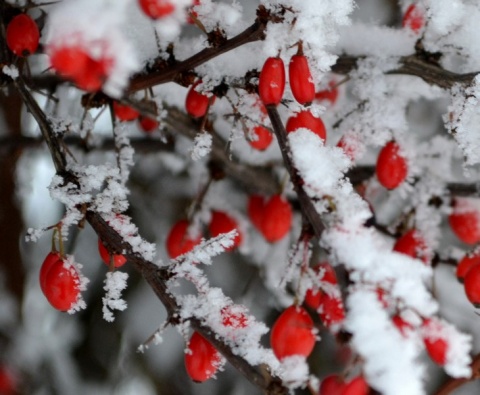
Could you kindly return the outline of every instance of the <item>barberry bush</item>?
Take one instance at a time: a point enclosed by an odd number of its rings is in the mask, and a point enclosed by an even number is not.
[[[202,394],[423,395],[474,394],[480,392],[480,335],[476,308],[480,306],[480,138],[478,25],[480,5],[472,0],[325,0],[78,0],[74,1],[0,0],[0,214],[2,258],[0,265],[0,394]]]

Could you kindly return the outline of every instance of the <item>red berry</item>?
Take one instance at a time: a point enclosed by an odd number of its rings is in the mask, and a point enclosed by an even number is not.
[[[294,98],[301,104],[311,103],[315,96],[315,88],[309,67],[307,58],[303,55],[293,55],[289,65],[289,75],[290,85]]]
[[[37,49],[39,42],[40,35],[38,27],[35,21],[29,16],[25,14],[21,14],[14,17],[7,26],[6,33],[6,43],[10,50],[16,55],[22,57],[27,56],[35,52]]]
[[[245,328],[247,325],[247,317],[243,313],[239,311],[235,311],[234,307],[230,306],[225,306],[227,307],[222,308],[221,312],[222,320],[222,324],[227,327],[238,328]]]
[[[267,149],[270,145],[273,139],[273,135],[272,134],[269,130],[264,127],[259,125],[259,126],[254,127],[253,132],[257,139],[253,140],[247,140],[250,145],[251,146],[255,149],[262,151]]]
[[[408,28],[415,33],[419,33],[424,25],[424,14],[415,4],[411,4],[407,9],[402,21],[402,26]]]
[[[427,352],[432,360],[439,365],[445,365],[447,358],[448,345],[447,340],[443,337],[441,332],[443,328],[441,323],[437,321],[430,319],[426,319],[423,324],[423,328],[425,332],[423,340]]]
[[[225,213],[220,211],[212,211],[212,217],[209,226],[209,231],[211,236],[215,237],[223,233],[227,233],[235,229],[237,230],[237,234],[233,241],[233,245],[225,251],[232,251],[236,247],[240,245],[242,240],[242,235],[239,229],[236,221],[231,217]]]
[[[220,353],[202,336],[198,332],[194,332],[187,346],[190,352],[185,354],[185,365],[187,372],[191,379],[197,382],[203,382],[209,379],[216,373],[221,361]]]
[[[141,129],[146,133],[150,133],[157,129],[159,125],[158,121],[152,118],[148,117],[140,116],[139,119],[139,124]]]
[[[111,256],[109,252],[99,237],[98,242],[98,248],[100,256],[104,263],[108,266],[110,265]],[[113,259],[114,267],[117,268],[123,266],[127,261],[126,257],[124,255],[120,254],[115,254],[113,255]]]
[[[190,13],[196,18],[198,18],[198,13],[195,11],[193,11],[193,7],[197,5],[200,5],[200,0],[194,0],[192,6],[190,8]],[[187,23],[192,24],[194,24],[194,20],[189,16],[187,19]]]
[[[469,244],[474,244],[480,241],[480,212],[472,204],[468,199],[457,199],[454,200],[453,211],[449,216],[448,220],[451,228],[457,237],[463,242]]]
[[[137,119],[140,115],[138,111],[128,105],[125,105],[120,103],[114,100],[113,105],[113,110],[116,117],[117,118],[121,121],[131,121]]]
[[[329,328],[335,325],[341,324],[345,318],[345,313],[343,303],[339,296],[333,296],[324,292],[322,295],[322,299],[318,308],[319,316],[324,325]]]
[[[390,141],[381,150],[377,159],[376,170],[377,177],[380,183],[387,189],[393,189],[399,186],[404,181],[407,176],[408,169],[407,166],[406,159],[402,156],[399,153],[400,148],[397,143]]]
[[[173,13],[175,9],[175,7],[170,0],[139,0],[139,4],[143,12],[150,18],[155,19],[161,18],[169,15]]]
[[[304,110],[290,117],[287,122],[286,127],[286,131],[289,133],[293,132],[300,128],[304,128],[308,129],[317,135],[323,140],[326,141],[326,129],[323,122],[320,118],[316,117],[308,110]]]
[[[311,309],[318,310],[322,303],[325,297],[323,289],[314,289],[316,290],[308,289],[305,295],[305,302]],[[314,267],[314,271],[318,273],[321,270],[323,270],[323,275],[319,280],[333,285],[337,284],[336,274],[332,266],[328,262],[324,262],[320,263]]]
[[[292,223],[292,209],[290,203],[280,195],[273,195],[265,205],[264,208],[263,218],[260,230],[266,240],[272,243],[281,240],[290,230]]]
[[[397,240],[394,246],[393,251],[405,254],[414,258],[420,258],[426,263],[428,263],[429,259],[426,255],[426,244],[422,237],[419,235],[418,231],[414,229],[411,229],[402,236]]]
[[[274,352],[278,359],[282,359],[291,356],[298,355],[306,357],[311,353],[314,347],[316,339],[313,330],[313,322],[310,316],[303,308],[296,306],[289,306],[278,318],[272,327],[271,336],[271,345]]]
[[[6,366],[0,365],[0,395],[12,395],[17,394],[16,388],[17,386],[17,378],[13,371]]]
[[[202,236],[199,234],[193,237],[188,233],[189,223],[187,220],[181,220],[176,222],[170,231],[167,238],[166,245],[167,251],[171,259],[174,259],[190,251],[197,245],[201,242]]]
[[[412,325],[404,320],[401,316],[397,314],[391,318],[393,323],[402,335],[402,336],[406,337],[411,330],[413,329]]]
[[[44,286],[45,287],[44,294],[51,305],[55,308],[61,311],[68,311],[76,302],[80,293],[79,288],[79,279],[78,274],[72,266],[66,266],[63,259],[60,259],[53,263],[50,269],[46,274]]]
[[[340,376],[333,374],[335,375],[330,375],[324,378],[320,384],[319,395],[342,395],[346,387],[344,380]]]
[[[336,87],[336,83],[334,81],[330,81],[328,85],[330,87],[327,89],[316,92],[315,96],[315,100],[322,101],[329,101],[333,106],[336,102],[339,94],[338,87]]]
[[[477,251],[477,253],[470,255],[468,254],[464,256],[458,264],[456,270],[456,276],[459,279],[462,283],[468,271],[474,266],[478,264],[480,264],[480,255]]]
[[[278,105],[282,99],[285,86],[285,69],[284,64],[281,58],[273,57],[269,57],[265,62],[259,77],[259,95],[264,105]]]
[[[346,386],[342,394],[343,395],[367,395],[369,391],[369,387],[363,376],[358,376],[351,380]]]
[[[469,269],[464,278],[464,286],[466,295],[469,301],[477,307],[480,307],[480,264],[475,264]]]
[[[43,263],[41,267],[39,275],[39,280],[41,289],[45,294],[45,288],[47,275],[49,271],[53,265],[55,263],[59,260],[61,260],[61,257],[59,253],[55,251],[53,251],[48,254]]]
[[[201,82],[197,82],[191,86],[187,94],[185,104],[186,110],[188,114],[195,118],[200,118],[206,115],[208,109],[210,104],[210,98],[206,95],[195,90],[195,87]],[[213,96],[211,104],[213,104],[215,98]]]
[[[100,89],[107,78],[114,63],[112,59],[104,57],[98,59],[94,59],[82,48],[78,46],[68,47],[57,47],[53,46],[49,48],[50,60],[52,67],[61,75],[72,80],[79,88],[88,91],[96,91]]]
[[[249,198],[247,210],[250,219],[254,226],[259,230],[261,229],[263,221],[265,204],[265,200],[263,196],[257,195],[251,195]]]
[[[60,47],[58,48],[50,48],[50,62],[52,67],[61,75],[65,77],[74,79],[75,78],[86,70],[89,62],[89,56],[84,50],[79,47]]]

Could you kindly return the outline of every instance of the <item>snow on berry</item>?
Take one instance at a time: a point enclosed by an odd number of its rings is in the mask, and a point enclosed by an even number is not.
[[[126,86],[130,75],[139,70],[140,65],[133,45],[125,35],[123,29],[127,16],[127,1],[121,0],[116,3],[115,7],[111,7],[110,2],[106,0],[80,0],[73,2],[63,2],[52,6],[49,15],[45,38],[47,53],[50,57],[52,65],[61,74],[77,83],[81,89],[92,91],[102,88],[106,93],[114,97],[119,97]],[[95,19],[99,23],[92,23]]]

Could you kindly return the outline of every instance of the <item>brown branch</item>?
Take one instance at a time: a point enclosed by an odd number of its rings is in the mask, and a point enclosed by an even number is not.
[[[394,75],[407,75],[416,76],[422,79],[429,84],[438,86],[445,89],[449,89],[456,83],[467,85],[471,84],[478,72],[462,74],[455,73],[444,69],[438,65],[427,61],[423,59],[418,55],[411,55],[400,58],[400,67],[389,71],[385,74]],[[332,72],[340,74],[347,74],[356,69],[358,61],[364,59],[363,57],[340,56],[335,64],[332,68]]]
[[[169,317],[172,321],[179,317],[179,306],[174,296],[167,288],[167,282],[171,275],[167,268],[161,268],[134,252],[130,244],[124,241],[121,235],[108,225],[101,215],[87,208],[86,219],[110,251],[121,251],[136,270],[140,272],[165,307]],[[252,366],[243,358],[235,354],[231,349],[222,339],[218,338],[212,329],[202,324],[200,320],[194,318],[190,319],[193,328],[199,332],[217,348],[233,366],[237,368],[247,379],[262,390],[265,394],[278,395],[287,395],[288,389],[282,385],[280,380],[266,371],[258,369]],[[20,78],[15,84],[18,88],[21,96],[29,110],[40,125],[41,131],[45,138],[57,171],[68,181],[78,184],[76,176],[66,170],[66,158],[60,147],[59,136],[55,135],[46,116],[26,88],[24,81]]]
[[[480,354],[477,354],[474,358],[471,365],[472,373],[471,377],[467,378],[452,378],[442,385],[442,387],[433,394],[436,395],[449,395],[455,390],[461,386],[466,383],[480,378]]]
[[[144,75],[137,76],[132,79],[126,92],[131,93],[168,82],[179,81],[180,77],[183,72],[190,71],[212,59],[243,45],[252,42],[264,39],[264,31],[266,27],[266,23],[257,19],[252,25],[236,36],[223,42],[217,46],[207,48],[182,61],[174,63],[161,70]]]
[[[320,238],[325,227],[320,216],[315,208],[311,199],[306,193],[302,185],[302,180],[295,168],[293,161],[290,155],[289,145],[285,128],[277,110],[275,106],[269,104],[266,108],[271,121],[272,126],[278,141],[285,166],[289,174],[299,201],[303,213],[310,223],[317,237]]]

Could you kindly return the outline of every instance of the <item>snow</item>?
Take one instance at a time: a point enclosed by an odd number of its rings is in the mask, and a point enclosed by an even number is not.
[[[194,140],[194,146],[191,152],[191,156],[193,161],[197,161],[203,158],[209,154],[211,150],[212,144],[212,135],[206,131],[200,132],[202,133],[197,134]]]
[[[102,310],[104,319],[109,322],[113,322],[115,318],[113,314],[113,310],[124,311],[127,307],[126,301],[121,298],[122,291],[126,289],[127,285],[128,274],[123,272],[117,271],[109,272],[106,274],[104,290],[106,291],[105,295],[102,299],[103,306]]]

